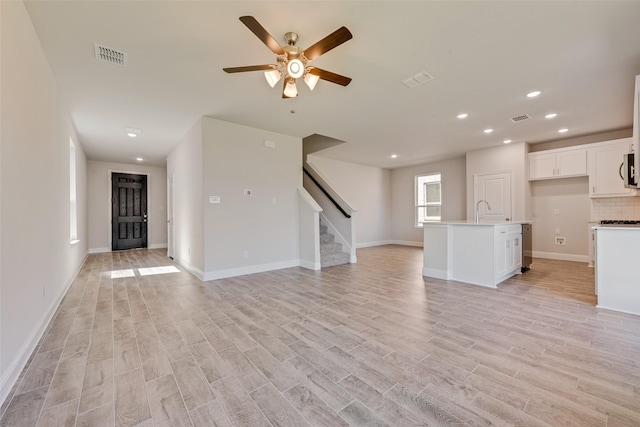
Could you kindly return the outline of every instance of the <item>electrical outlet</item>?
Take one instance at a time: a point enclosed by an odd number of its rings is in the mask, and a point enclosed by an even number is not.
[[[249,253],[248,250],[244,250],[243,255],[244,258],[248,258],[249,257]]]
[[[566,242],[565,237],[556,236],[555,239],[555,245],[566,245]]]

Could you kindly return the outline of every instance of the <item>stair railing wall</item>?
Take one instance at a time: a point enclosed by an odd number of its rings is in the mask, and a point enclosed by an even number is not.
[[[355,216],[356,210],[345,201],[332,187],[324,177],[308,163],[305,163],[305,169],[313,177],[313,181],[305,172],[303,175],[303,186],[320,206],[322,210],[323,223],[326,224],[335,236],[337,241],[343,245],[343,251],[348,252],[350,256],[350,262],[353,263],[357,262],[356,252],[355,227]],[[334,205],[334,202],[340,206],[340,209]],[[317,185],[314,180],[319,184]]]
[[[319,216],[322,209],[309,193],[303,188],[298,188],[299,231],[299,246],[300,266],[312,270],[321,270]]]

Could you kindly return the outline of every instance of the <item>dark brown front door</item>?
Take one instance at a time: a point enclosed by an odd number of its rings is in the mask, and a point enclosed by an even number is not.
[[[147,247],[147,176],[121,173],[112,173],[112,250],[118,250]]]

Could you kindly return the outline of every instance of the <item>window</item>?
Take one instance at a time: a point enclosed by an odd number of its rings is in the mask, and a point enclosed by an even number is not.
[[[441,220],[441,173],[434,173],[434,174],[415,176],[415,201],[416,213],[415,218],[417,227],[422,227],[422,223],[426,221],[437,221]]]
[[[76,148],[71,138],[69,141],[69,162],[70,192],[69,190],[70,198],[70,240],[72,244],[78,242],[77,219],[77,200],[76,159]]]

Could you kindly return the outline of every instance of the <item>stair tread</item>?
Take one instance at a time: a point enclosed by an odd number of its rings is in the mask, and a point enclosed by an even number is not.
[[[335,242],[335,236],[328,232],[328,226],[322,224],[320,220],[320,245],[321,267],[328,267],[346,264],[350,263],[350,254],[342,251],[342,244],[338,242]]]

